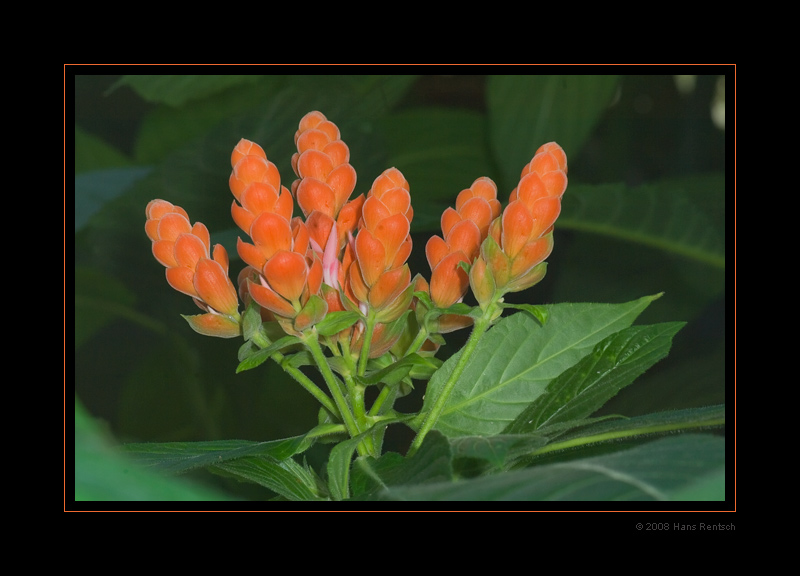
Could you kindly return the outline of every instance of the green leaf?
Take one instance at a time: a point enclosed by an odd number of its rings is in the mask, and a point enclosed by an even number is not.
[[[718,174],[671,180],[632,187],[620,183],[599,185],[570,185],[563,199],[563,210],[556,226],[604,235],[651,247],[698,261],[719,268],[725,268],[725,237],[724,220],[718,213],[714,218],[701,207],[709,202],[709,198],[724,198],[724,175]]]
[[[176,107],[161,101],[150,108],[142,120],[134,150],[134,157],[141,163],[160,163],[172,152],[181,148],[188,142],[204,138],[219,126],[230,123],[232,119],[237,119],[253,110],[264,109],[266,103],[271,102],[286,83],[286,77],[279,75],[253,77],[254,82],[242,83],[233,83],[228,87],[218,83],[213,94],[208,92],[199,98],[202,93],[186,93],[186,100]],[[240,136],[249,137],[250,129],[243,127]],[[183,80],[177,76],[173,86],[177,95],[178,84]],[[236,141],[232,139],[231,148]]]
[[[284,460],[277,460],[268,456],[251,456],[228,461],[212,466],[210,470],[217,473],[221,472],[234,477],[256,483],[267,488],[289,500],[300,501],[325,500],[318,494],[316,478],[312,471],[289,458]]]
[[[364,435],[361,435],[339,443],[332,449],[327,463],[328,481],[328,488],[333,499],[338,501],[347,499],[350,495],[349,482],[350,484],[350,472],[352,457],[358,445],[363,439]]]
[[[262,327],[262,318],[260,312],[260,307],[255,302],[251,302],[245,311],[242,318],[242,335],[245,341],[246,342],[250,341],[253,337]]]
[[[554,453],[564,453],[569,450],[572,455],[578,448],[590,453],[597,448],[604,449],[620,442],[673,434],[679,432],[721,429],[725,423],[725,405],[715,405],[705,407],[665,411],[628,418],[593,420],[584,421],[583,425],[569,427],[562,424],[543,426],[537,433],[557,439],[536,450],[525,458],[525,462],[531,462],[540,457]]]
[[[141,313],[134,308],[135,295],[119,280],[94,268],[79,266],[75,267],[75,346],[76,350],[95,333],[112,320],[120,317],[157,333],[162,333],[166,330],[164,324]]]
[[[697,498],[699,493],[707,500],[724,500],[725,439],[707,435],[685,434],[657,440],[609,454],[534,467],[522,470],[461,481],[457,483],[447,482],[425,485],[406,485],[384,491],[383,496],[395,500],[450,501],[670,501]]]
[[[303,308],[295,317],[293,321],[294,328],[298,331],[303,332],[307,330],[324,318],[327,312],[327,303],[323,298],[316,294],[312,294]]]
[[[527,313],[518,313],[502,319],[483,336],[455,386],[435,427],[449,437],[498,434],[532,402],[544,393],[550,381],[575,364],[593,349],[602,339],[631,325],[635,319],[659,294],[622,304],[559,304],[546,306],[548,319],[544,326]],[[430,381],[422,410],[430,410],[430,403],[437,398],[439,389],[446,383],[460,355],[460,351],[448,359]]]
[[[547,308],[541,305],[521,304],[504,303],[500,306],[505,309],[514,309],[526,311],[539,321],[540,324],[544,326],[547,321]]]
[[[366,457],[357,458],[353,467],[352,480],[353,497],[362,499],[378,497],[386,491],[390,491],[392,487],[413,484],[425,484],[452,481],[453,473],[451,462],[452,452],[447,439],[437,432],[432,432],[425,440],[419,451],[411,457],[404,457],[394,452],[385,453],[377,459]]]
[[[234,86],[250,84],[257,80],[260,76],[248,75],[125,75],[111,89],[115,89],[120,86],[128,86],[138,93],[142,98],[148,101],[165,103],[171,106],[179,106],[190,100],[205,98]]]
[[[673,337],[686,323],[675,322],[648,326],[632,326],[608,337],[596,345],[592,353],[551,381],[545,393],[540,396],[517,417],[503,432],[510,434],[518,434],[536,430],[545,425],[586,418],[603,406],[606,402],[650,367],[668,354]]]
[[[472,459],[486,461],[492,468],[499,468],[505,464],[508,459],[518,455],[531,452],[546,445],[548,439],[545,435],[523,434],[502,434],[488,437],[481,436],[460,437],[450,440],[454,459]]]
[[[290,500],[319,500],[315,477],[304,467],[293,460],[292,456],[307,449],[311,440],[308,435],[294,437],[266,442],[257,442],[237,440],[127,444],[122,447],[128,455],[141,465],[164,474],[179,474],[199,469],[206,469],[212,472],[236,477],[241,480],[257,483]],[[325,429],[312,431],[314,435],[325,433]]]
[[[328,313],[325,318],[316,324],[316,329],[319,334],[323,336],[332,336],[343,330],[347,329],[358,321],[363,315],[353,311],[334,311]]]
[[[130,159],[108,143],[94,135],[88,133],[76,124],[75,129],[75,174],[95,170],[124,167],[130,165]]]
[[[514,187],[519,180],[521,170],[532,158],[539,146],[551,141],[559,142],[569,158],[577,156],[587,138],[608,107],[617,89],[619,77],[606,75],[515,75],[511,76],[493,76],[489,78],[487,89],[487,101],[490,131],[490,138],[495,156],[502,170],[506,187]]]
[[[366,374],[358,379],[363,385],[375,385],[381,383],[390,385],[398,382],[407,376],[415,366],[425,368],[429,366],[428,360],[415,353],[405,357],[381,369]]]
[[[265,442],[235,440],[226,440],[190,442],[144,443],[132,443],[123,445],[124,451],[133,459],[143,466],[163,473],[178,474],[219,464],[236,459],[253,456],[264,456],[279,460],[287,459],[302,449],[306,444],[305,435]]]
[[[259,350],[241,361],[236,370],[236,373],[255,368],[267,360],[271,356],[282,349],[300,342],[299,338],[295,336],[288,336],[288,335],[274,342],[265,348]]]
[[[152,169],[148,167],[117,167],[81,173],[75,176],[75,231],[77,232],[85,226],[93,215],[98,212],[108,203],[123,195],[131,189],[136,182],[148,175]],[[145,222],[144,209],[142,209],[142,221]]]
[[[75,403],[75,501],[178,501],[225,500],[229,498],[221,493],[182,479],[166,478],[142,467],[120,452],[115,446],[116,442],[105,433],[105,427],[94,420],[76,398]]]
[[[419,360],[413,364],[409,375],[412,379],[419,380],[429,380],[443,364],[442,360],[433,356],[422,356]]]

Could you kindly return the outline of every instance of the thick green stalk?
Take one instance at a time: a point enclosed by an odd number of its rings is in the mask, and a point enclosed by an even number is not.
[[[338,380],[333,373],[323,352],[319,344],[315,330],[310,330],[302,336],[303,341],[311,353],[319,370],[330,390],[346,428],[352,438],[362,433],[354,418],[352,410],[345,397]]]
[[[367,417],[364,394],[364,386],[356,382],[354,376],[357,372],[357,368],[349,350],[349,345],[345,344],[342,356],[349,372],[343,375],[344,379],[350,398],[355,420],[360,430],[366,430],[370,425]],[[375,445],[372,441],[371,437],[367,437],[359,448],[360,453],[366,452],[376,458],[380,455],[376,453]]]
[[[294,379],[313,396],[314,396],[327,411],[335,415],[339,414],[339,411],[328,396],[312,381],[301,371],[297,368],[283,363],[284,356],[281,352],[276,352],[271,355],[272,360],[278,364]],[[267,337],[261,332],[258,332],[252,336],[252,342],[262,349],[268,347],[271,343]]]
[[[370,426],[367,417],[364,394],[365,389],[364,386],[356,383],[350,379],[351,381],[348,385],[350,389],[350,394],[354,416],[358,429],[365,432]],[[360,455],[367,454],[377,458],[380,454],[376,454],[375,445],[371,436],[367,435],[358,447]]]
[[[377,416],[380,412],[383,405],[389,398],[395,387],[389,386],[384,386],[379,393],[371,407],[369,413],[370,416]]]
[[[462,349],[461,354],[449,378],[440,391],[429,411],[424,415],[423,420],[418,432],[409,449],[408,456],[414,455],[421,446],[426,436],[436,423],[442,412],[452,391],[470,359],[482,336],[491,325],[496,311],[496,305],[490,305],[476,321],[469,339]]]
[[[371,306],[366,317],[365,330],[362,339],[362,345],[359,358],[358,369],[358,375],[363,376],[366,371],[366,367],[369,355],[375,322],[375,313]]]
[[[414,339],[405,352],[404,355],[405,356],[415,353],[419,350],[428,338],[429,334],[426,328],[422,326]]]

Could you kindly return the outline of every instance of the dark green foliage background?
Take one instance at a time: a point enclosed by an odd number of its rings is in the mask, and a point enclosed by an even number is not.
[[[570,180],[545,280],[533,288],[508,299],[518,303],[625,302],[649,294],[666,293],[643,313],[639,323],[688,321],[674,340],[670,356],[609,402],[603,412],[631,415],[725,403],[725,204],[726,130],[714,126],[709,109],[731,68],[674,70],[698,74],[692,91],[681,93],[673,75],[540,76],[552,69],[522,68],[526,75],[446,75],[324,76],[284,74],[304,69],[264,68],[262,76],[71,76],[67,66],[66,91],[75,93],[75,365],[77,498],[102,498],[117,469],[92,448],[118,442],[276,439],[301,434],[316,424],[316,402],[270,362],[236,376],[238,340],[209,339],[193,333],[180,315],[197,313],[190,299],[170,289],[143,230],[146,202],[161,197],[186,208],[192,220],[207,224],[213,241],[227,246],[234,278],[241,267],[235,249],[236,230],[230,217],[229,156],[241,137],[259,142],[280,170],[287,188],[294,178],[290,165],[295,127],[305,112],[318,108],[339,126],[359,178],[356,194],[365,193],[382,170],[396,165],[409,180],[414,207],[412,271],[430,277],[423,246],[430,235],[439,232],[440,212],[480,175],[496,180],[504,203],[521,170],[540,144],[556,139],[568,152]],[[216,490],[246,498],[268,497],[262,489],[205,475],[201,481]],[[411,437],[402,430],[389,429],[386,447],[403,452]],[[397,407],[410,411],[421,408],[423,383]],[[455,353],[468,334],[452,334],[440,356]],[[324,446],[310,450],[308,460],[323,459]],[[132,497],[122,482],[111,496]],[[66,209],[71,205],[71,175],[67,176]],[[69,144],[70,117],[65,122]]]

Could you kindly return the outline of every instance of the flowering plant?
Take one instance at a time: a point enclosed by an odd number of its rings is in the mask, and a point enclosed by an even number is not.
[[[478,478],[503,472],[526,470],[548,455],[615,437],[635,436],[719,422],[718,411],[621,423],[614,417],[591,417],[610,398],[665,355],[682,322],[632,327],[634,320],[659,294],[622,304],[512,304],[505,296],[533,287],[544,278],[567,183],[567,155],[555,141],[541,145],[524,168],[504,208],[493,180],[478,176],[441,215],[441,234],[430,237],[424,247],[431,274],[413,273],[407,261],[412,251],[413,187],[396,167],[377,175],[366,194],[353,197],[357,175],[337,125],[317,110],[302,117],[294,137],[297,150],[291,161],[296,179],[287,186],[260,144],[242,138],[232,150],[229,186],[232,194],[231,217],[243,233],[236,246],[244,266],[233,283],[227,251],[220,243],[212,247],[209,230],[171,202],[159,198],[147,204],[145,228],[155,259],[165,267],[168,285],[191,297],[202,313],[183,316],[194,331],[207,336],[242,339],[236,372],[252,370],[269,361],[278,365],[319,402],[318,424],[303,436],[265,442],[199,443],[181,448],[156,444],[128,445],[128,452],[176,472],[203,467],[263,485],[282,498],[296,500],[342,500],[354,498],[436,498],[453,478]],[[404,426],[414,434],[404,455],[383,450],[384,435],[388,426]],[[332,445],[323,469],[316,469],[297,458],[318,442]],[[396,401],[420,384],[428,387],[419,411],[398,411]],[[465,346],[444,361],[437,358],[449,333],[469,329]]]

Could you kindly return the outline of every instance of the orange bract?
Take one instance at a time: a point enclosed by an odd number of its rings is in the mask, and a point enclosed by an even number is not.
[[[311,230],[314,241],[322,248],[326,245],[333,222],[337,222],[337,252],[343,248],[349,233],[354,231],[358,218],[353,216],[353,210],[360,210],[363,196],[348,202],[356,184],[356,172],[349,162],[349,147],[341,140],[338,127],[318,111],[311,111],[302,118],[295,136],[297,151],[292,157],[292,167],[298,179],[293,182],[291,189],[307,221],[313,218],[319,222]]]
[[[354,245],[355,259],[346,278],[345,293],[355,298],[354,305],[368,306],[377,312],[378,321],[383,323],[395,320],[409,308],[412,294],[410,271],[405,263],[411,251],[410,220],[413,215],[407,181],[395,167],[387,170],[375,180],[364,202]]]
[[[326,341],[349,342],[351,352],[358,352],[363,340],[370,340],[369,358],[385,353],[400,337],[405,328],[423,324],[427,331],[445,333],[473,322],[461,306],[442,312],[462,300],[470,283],[481,307],[497,301],[507,292],[521,290],[541,280],[553,243],[552,229],[561,209],[561,198],[567,186],[567,157],[557,143],[544,144],[524,168],[504,212],[497,198],[497,187],[491,179],[482,176],[458,194],[454,207],[445,209],[441,217],[441,236],[431,236],[424,249],[431,271],[430,284],[419,275],[413,282],[407,261],[412,251],[411,224],[414,214],[408,181],[398,168],[387,169],[375,179],[368,193],[350,200],[358,179],[338,127],[317,110],[303,116],[293,137],[297,148],[290,163],[297,178],[288,189],[281,184],[280,172],[259,144],[243,138],[234,146],[230,159],[231,216],[246,236],[237,240],[237,251],[246,265],[237,279],[239,295],[245,303],[257,302],[264,321],[277,321],[287,333],[299,335],[315,326],[330,311],[358,311],[362,318]],[[169,285],[193,298],[206,313],[188,320],[197,331],[227,337],[240,333],[237,292],[228,276],[228,256],[220,244],[211,249],[209,230],[199,222],[192,225],[185,210],[161,199],[148,203],[145,229],[155,257],[165,268]],[[429,293],[430,297],[413,298],[414,288]],[[293,217],[295,199],[303,217]],[[363,370],[366,355],[360,356],[359,369]],[[427,310],[431,301],[437,310]]]
[[[228,257],[224,247],[218,244],[214,248],[212,257],[210,250],[210,238],[207,228],[199,222],[191,226],[185,210],[164,200],[152,200],[146,207],[147,220],[145,224],[145,230],[152,243],[153,254],[160,263],[166,267],[165,273],[168,283],[175,289],[192,297],[196,304],[207,313],[186,318],[194,329],[203,334],[224,337],[233,337],[240,334],[237,292],[228,275]]]
[[[509,204],[503,212],[502,217],[493,221],[489,228],[489,235],[481,246],[480,255],[470,271],[470,281],[475,296],[482,305],[500,297],[506,292],[524,290],[543,279],[546,268],[545,260],[553,249],[552,228],[561,210],[561,198],[567,186],[567,158],[562,148],[555,141],[540,147],[529,164],[523,168],[518,186],[512,191]]]
[[[469,278],[460,263],[471,264],[477,255],[481,243],[488,233],[489,224],[500,214],[500,204],[496,197],[497,191],[496,186],[491,179],[484,177],[475,180],[470,188],[461,191],[456,200],[456,208],[447,208],[442,215],[441,222],[443,237],[432,236],[426,246],[426,255],[432,271],[430,286],[431,298],[438,307],[445,308],[461,300],[469,287]]]
[[[280,174],[276,166],[268,160],[262,148],[257,144],[245,139],[240,139],[231,156],[232,170],[229,180],[229,187],[236,200],[232,203],[231,212],[233,219],[242,230],[249,235],[254,221],[263,213],[276,213],[288,221],[292,218],[293,204],[291,195],[287,189],[280,184]]]
[[[249,268],[241,275],[239,284],[245,300],[252,299],[281,323],[286,331],[294,333],[308,327],[318,320],[320,308],[315,306],[313,315],[304,314],[300,329],[296,321],[311,297],[320,291],[322,269],[320,257],[314,254],[308,227],[300,218],[292,218],[294,205],[291,193],[280,182],[280,175],[274,164],[268,160],[262,147],[242,138],[231,155],[232,171],[229,181],[231,191],[236,198],[231,207],[232,216],[237,225],[251,237],[252,244],[238,238],[237,247],[239,255]],[[327,170],[324,159],[313,170],[318,172]],[[311,163],[318,159],[310,158]]]

